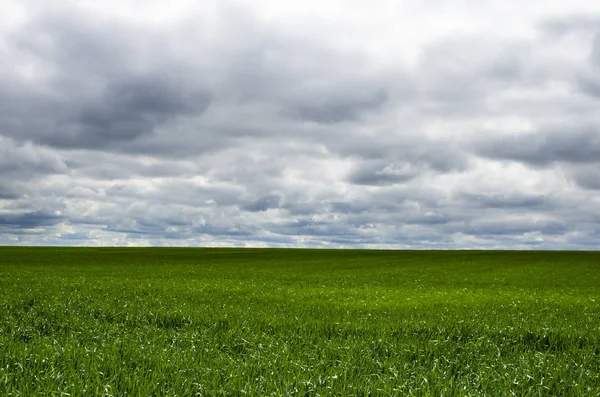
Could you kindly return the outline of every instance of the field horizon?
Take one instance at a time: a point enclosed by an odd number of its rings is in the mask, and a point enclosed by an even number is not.
[[[0,394],[9,396],[54,395],[148,396],[279,395],[365,396],[392,395],[481,396],[600,395],[600,251],[453,250],[398,250],[307,248],[113,247],[25,247],[1,246],[0,259]]]
[[[158,245],[154,246],[146,246],[142,245],[136,246],[110,245],[80,245],[76,246],[68,245],[4,245],[0,244],[0,249],[109,249],[130,249],[134,250],[143,249],[153,250],[151,249],[166,250],[170,249],[181,250],[288,250],[304,250],[327,251],[376,251],[419,252],[427,251],[436,252],[491,252],[521,252],[572,253],[581,252],[596,253],[600,253],[600,249],[564,249],[560,248],[556,249],[543,249],[495,248],[407,248],[382,248],[360,247],[336,247],[316,246],[306,247],[302,246],[292,247],[268,246],[270,247],[256,246],[163,246]]]

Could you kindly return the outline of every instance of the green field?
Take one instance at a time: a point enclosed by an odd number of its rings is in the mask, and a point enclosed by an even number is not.
[[[0,248],[0,396],[34,395],[113,396],[266,396],[271,395],[414,396],[595,396],[600,395],[600,252],[389,251],[333,250],[126,248]]]

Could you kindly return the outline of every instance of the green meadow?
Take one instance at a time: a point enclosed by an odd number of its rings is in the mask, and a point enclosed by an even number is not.
[[[123,248],[24,248],[0,247],[0,396],[532,396],[600,396],[600,252],[388,251],[340,250]]]

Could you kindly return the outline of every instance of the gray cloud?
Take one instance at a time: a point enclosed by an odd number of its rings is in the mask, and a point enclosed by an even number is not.
[[[279,207],[281,199],[281,196],[277,195],[269,195],[260,198],[253,202],[249,204],[242,206],[244,210],[252,212],[259,212],[266,211],[269,209],[274,209]]]
[[[474,32],[458,29],[450,19],[441,18],[436,32],[421,28],[424,16],[418,11],[404,24],[389,26],[375,15],[360,21],[343,12],[323,19],[280,14],[261,3],[246,7],[222,4],[173,16],[174,6],[158,22],[141,9],[130,15],[119,3],[108,13],[82,6],[29,5],[22,17],[0,27],[0,73],[0,244],[201,245],[230,245],[485,248],[593,248],[600,214],[594,201],[600,185],[595,171],[600,164],[597,98],[600,51],[596,16],[561,17],[523,7],[523,19],[511,18],[511,30],[490,15],[479,15],[487,26],[472,20]],[[486,13],[483,3],[476,13]]]
[[[62,122],[60,126],[67,130],[69,135],[60,137],[56,140],[49,138],[49,142],[64,146],[101,147],[109,142],[116,142],[133,140],[145,134],[152,134],[156,127],[180,115],[188,115],[201,114],[208,106],[210,102],[210,96],[206,93],[185,93],[184,85],[175,81],[166,76],[156,75],[141,77],[137,76],[126,78],[121,82],[109,82],[106,88],[99,99],[84,105],[75,118]]]
[[[49,150],[35,146],[31,143],[20,144],[11,139],[4,138],[0,136],[0,173],[5,177],[11,177],[17,179],[28,179],[34,177],[50,174],[63,173],[67,172],[68,167],[60,156]]]
[[[61,175],[68,174],[69,170],[68,166],[61,156],[54,152],[45,148],[38,147],[30,142],[21,144],[11,139],[0,136],[0,200],[15,200],[35,190],[35,184],[54,175]],[[0,203],[0,210],[3,208]]]
[[[6,186],[0,185],[0,199],[5,200],[12,200],[17,199],[20,195],[19,193],[14,187],[10,186]]]
[[[0,228],[6,228],[27,229],[39,227],[45,227],[52,226],[60,222],[64,219],[62,216],[58,216],[54,214],[51,214],[40,211],[36,211],[34,212],[0,214]]]
[[[600,190],[600,160],[599,162],[575,167],[571,170],[571,175],[575,182],[580,186],[585,189]]]
[[[570,33],[577,32],[594,32],[598,30],[600,26],[600,17],[588,15],[571,15],[569,16],[564,16],[552,18],[544,21],[543,22],[540,27],[542,31],[555,37],[558,36],[563,36]]]
[[[578,88],[584,93],[591,96],[596,98],[600,98],[600,83],[598,83],[597,76],[591,76],[581,76],[578,81]]]
[[[347,121],[354,121],[358,120],[362,113],[378,109],[386,103],[389,98],[383,89],[374,89],[370,87],[361,88],[357,86],[358,90],[354,89],[347,93],[340,92],[339,94],[323,98],[318,95],[312,97],[306,98],[305,103],[297,103],[291,113],[300,119],[321,123],[335,123]]]
[[[398,167],[393,164],[389,164],[378,162],[369,162],[371,163],[361,164],[350,174],[348,179],[351,183],[359,185],[370,185],[374,186],[389,185],[406,182],[414,178],[418,175],[417,171],[410,169],[409,165],[402,166]]]
[[[567,125],[560,127],[553,127],[549,130],[513,136],[505,136],[479,141],[476,145],[476,151],[483,156],[495,159],[515,160],[538,166],[544,166],[556,162],[588,163],[600,161],[600,131],[594,126]]]
[[[580,91],[596,99],[600,99],[600,82],[599,84],[600,76],[600,19],[595,25],[597,33],[595,35],[589,57],[590,69],[586,72],[580,73],[577,83],[577,85]]]
[[[566,226],[560,222],[554,221],[545,221],[513,220],[502,219],[500,220],[494,220],[490,221],[486,220],[475,222],[469,225],[465,231],[466,234],[495,236],[496,235],[521,235],[527,233],[538,232],[547,235],[559,235],[563,234],[568,230]]]
[[[210,92],[189,70],[184,71],[169,57],[158,50],[165,47],[157,42],[160,33],[144,36],[142,31],[137,31],[112,21],[93,17],[69,10],[59,9],[58,11],[44,12],[34,17],[24,29],[13,34],[8,42],[15,54],[57,71],[33,85],[16,77],[10,85],[13,91],[1,98],[1,102],[12,102],[1,121],[6,134],[16,139],[31,139],[58,147],[79,147],[97,150],[109,146],[114,149],[123,150],[122,143],[152,134],[156,128],[180,116],[198,116],[206,110],[211,100]],[[12,119],[19,119],[17,126],[8,122]],[[154,49],[149,53],[143,49],[146,45]]]
[[[591,56],[590,57],[591,61],[596,67],[600,68],[600,17],[597,21],[596,19],[595,28],[596,32],[592,46]]]
[[[478,208],[519,209],[525,210],[538,209],[548,209],[552,207],[552,199],[541,195],[503,194],[493,194],[489,195],[481,194],[474,194],[464,193],[459,196],[469,203],[470,206],[477,206]]]
[[[438,41],[426,47],[419,64],[419,69],[415,77],[419,83],[420,105],[423,111],[435,117],[442,114],[449,117],[464,116],[474,112],[485,113],[489,98],[495,97],[497,93],[515,86],[525,86],[532,83],[528,80],[526,65],[531,51],[527,43],[498,43],[488,42],[484,39],[470,36],[462,37],[458,36]]]

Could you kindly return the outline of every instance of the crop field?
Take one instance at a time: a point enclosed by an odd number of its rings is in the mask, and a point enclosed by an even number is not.
[[[600,252],[390,251],[247,249],[103,248],[0,248],[0,396],[350,396],[600,396]]]

